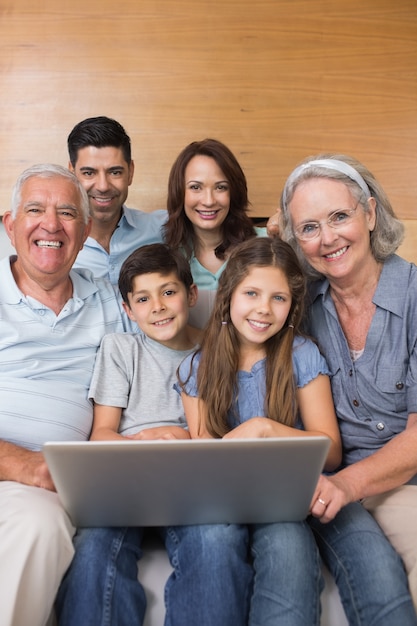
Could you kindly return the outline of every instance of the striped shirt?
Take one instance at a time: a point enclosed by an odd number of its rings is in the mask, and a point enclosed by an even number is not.
[[[85,440],[89,435],[92,422],[92,405],[87,396],[97,351],[104,333],[124,331],[121,314],[114,291],[109,281],[95,280],[89,270],[72,270],[70,276],[73,283],[73,295],[58,315],[38,301],[23,294],[16,285],[10,266],[11,257],[0,262],[0,439],[34,450],[40,449],[46,440]]]

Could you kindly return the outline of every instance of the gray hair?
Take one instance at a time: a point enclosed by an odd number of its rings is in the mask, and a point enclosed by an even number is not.
[[[323,178],[340,181],[348,187],[354,198],[363,208],[365,212],[369,211],[367,201],[370,196],[376,200],[376,220],[375,227],[370,236],[371,253],[378,262],[383,262],[398,249],[404,238],[404,225],[396,216],[386,194],[371,172],[357,160],[350,156],[334,154],[323,154],[317,156],[309,157],[294,169],[286,181],[281,195],[280,236],[295,249],[308,275],[316,278],[320,275],[307,262],[294,233],[293,226],[289,209],[289,205],[299,184],[304,181],[315,178]]]
[[[11,207],[11,215],[15,220],[21,201],[21,194],[24,183],[31,178],[42,178],[47,179],[61,177],[66,179],[73,184],[80,197],[80,207],[85,223],[88,223],[90,213],[89,206],[89,201],[87,193],[75,175],[69,170],[61,165],[51,164],[38,164],[30,167],[23,171],[18,178],[12,190]]]

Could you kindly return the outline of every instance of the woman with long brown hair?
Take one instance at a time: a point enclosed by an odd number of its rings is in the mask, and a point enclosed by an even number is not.
[[[219,279],[232,249],[238,244],[259,234],[265,234],[265,229],[255,229],[248,214],[249,204],[246,176],[236,157],[226,145],[215,139],[208,138],[200,141],[193,141],[182,150],[172,166],[169,177],[167,203],[168,219],[164,227],[164,240],[170,247],[182,249],[190,264],[193,278],[199,290],[199,299],[190,319],[194,323],[200,327],[204,326],[208,318],[214,299]]]

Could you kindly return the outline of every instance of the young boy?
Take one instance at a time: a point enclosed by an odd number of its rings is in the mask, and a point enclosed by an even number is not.
[[[121,268],[119,286],[125,311],[131,320],[137,323],[141,333],[108,334],[103,340],[97,357],[89,395],[94,401],[94,418],[91,440],[124,439],[156,439],[189,438],[180,396],[174,389],[177,368],[183,359],[196,348],[202,332],[188,325],[189,310],[197,301],[197,288],[193,282],[188,262],[183,255],[163,244],[152,244],[141,247],[128,257]],[[174,571],[166,586],[166,624],[232,625],[245,623],[252,572],[247,562],[245,527],[230,525],[202,525],[160,528]],[[74,538],[75,556],[61,586],[56,603],[59,626],[95,626],[99,624],[111,626],[133,626],[142,624],[146,608],[146,597],[137,577],[137,562],[141,555],[143,528],[85,528],[79,530]]]
[[[200,331],[188,325],[189,308],[195,305],[197,298],[197,288],[193,283],[188,264],[180,254],[170,250],[164,244],[152,244],[140,248],[130,255],[123,264],[119,279],[119,287],[123,300],[123,307],[130,320],[136,322],[142,332],[134,334],[110,334],[102,343],[97,357],[89,395],[94,401],[94,419],[91,440],[106,440],[126,437],[133,439],[189,438],[181,403],[172,388],[176,378],[176,371],[180,363],[196,346],[201,335]]]

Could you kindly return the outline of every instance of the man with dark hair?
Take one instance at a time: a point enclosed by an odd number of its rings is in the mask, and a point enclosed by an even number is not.
[[[68,136],[69,167],[75,174],[87,192],[89,199],[92,224],[90,234],[76,260],[75,267],[85,267],[91,270],[96,277],[107,277],[116,287],[122,262],[136,249],[142,245],[161,242],[163,238],[161,228],[167,218],[166,210],[158,210],[148,213],[134,209],[126,208],[125,203],[134,173],[134,163],[131,157],[131,140],[121,124],[115,120],[104,116],[86,118],[77,124]]]

